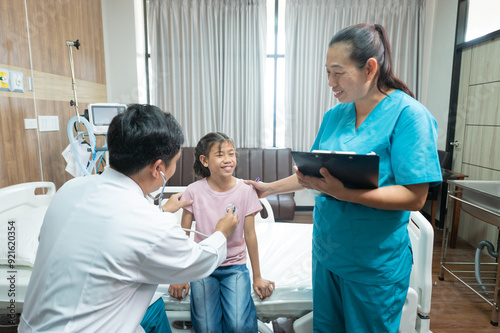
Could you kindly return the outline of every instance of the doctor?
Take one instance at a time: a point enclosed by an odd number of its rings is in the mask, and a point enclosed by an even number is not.
[[[108,140],[110,166],[100,175],[72,179],[60,188],[47,211],[41,230],[38,250],[19,327],[19,332],[144,332],[140,324],[159,283],[177,283],[202,279],[212,273],[226,258],[226,240],[239,223],[237,215],[230,212],[218,223],[213,234],[198,244],[190,240],[177,222],[173,214],[161,212],[146,200],[145,195],[158,189],[164,183],[162,172],[167,180],[174,174],[184,138],[180,127],[173,116],[151,105],[131,105],[124,113],[115,117],[109,127]],[[163,211],[174,212],[190,202],[180,202],[176,196],[163,206]]]

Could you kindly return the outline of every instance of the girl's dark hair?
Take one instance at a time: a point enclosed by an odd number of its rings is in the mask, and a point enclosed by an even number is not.
[[[195,175],[204,178],[210,176],[210,170],[201,163],[200,158],[201,155],[208,157],[210,152],[212,148],[215,144],[219,144],[219,148],[225,141],[235,146],[233,140],[229,138],[226,134],[219,132],[211,132],[202,137],[199,141],[195,149],[195,160],[193,166],[193,168]]]
[[[169,113],[165,113],[157,107],[152,105],[146,105],[134,104],[129,106],[125,112],[114,117],[109,127],[107,136],[108,144],[110,165],[116,170],[128,176],[134,175],[148,165],[160,159],[168,166],[179,150],[184,141],[184,137],[180,126],[174,117]]]
[[[379,68],[379,74],[377,82],[377,89],[383,93],[382,88],[387,88],[398,89],[413,97],[413,93],[405,83],[395,76],[392,70],[392,58],[390,45],[387,33],[384,27],[378,24],[371,24],[363,23],[347,27],[336,33],[329,43],[329,47],[337,43],[345,43],[351,45],[351,50],[350,59],[357,64],[358,68],[363,68],[369,58],[373,58],[377,60]]]

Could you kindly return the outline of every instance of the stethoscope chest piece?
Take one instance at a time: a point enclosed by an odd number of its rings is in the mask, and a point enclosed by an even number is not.
[[[226,212],[229,212],[232,208],[234,214],[236,210],[236,207],[232,204],[228,204],[226,207]]]

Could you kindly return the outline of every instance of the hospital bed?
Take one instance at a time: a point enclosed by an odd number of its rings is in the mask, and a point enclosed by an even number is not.
[[[258,238],[262,277],[276,282],[276,289],[271,297],[262,301],[252,292],[258,315],[260,332],[272,332],[264,323],[281,317],[298,318],[294,323],[295,332],[312,332],[311,246],[312,242],[312,224],[275,223],[271,208],[265,200],[261,200],[267,211],[272,213],[264,220],[259,214],[256,218],[256,229]],[[16,314],[21,312],[25,294],[35,256],[39,230],[47,207],[55,193],[55,185],[48,182],[37,182],[16,185],[0,189],[0,237],[6,236],[8,221],[15,221],[16,231],[16,265],[10,268],[6,261],[6,240],[1,239],[0,260],[0,314],[10,314],[9,306],[14,298]],[[412,212],[408,229],[413,247],[414,263],[409,290],[401,322],[400,332],[414,332],[425,333],[429,332],[429,317],[432,286],[431,274],[433,230],[429,222],[418,212]],[[178,328],[175,323],[190,321],[189,298],[179,301],[168,295],[168,285],[160,285],[157,290],[163,294],[167,313],[173,332],[187,332],[191,330]],[[15,298],[9,296],[10,282],[7,277],[15,274]]]
[[[47,208],[56,192],[54,183],[49,182],[35,182],[19,184],[0,189],[0,315],[11,315],[22,311],[27,286],[30,278],[38,244],[38,237],[41,225]],[[15,250],[15,257],[10,251]]]

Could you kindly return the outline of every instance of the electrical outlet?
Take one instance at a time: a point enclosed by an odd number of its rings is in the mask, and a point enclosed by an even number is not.
[[[22,72],[14,71],[10,71],[10,75],[9,79],[10,83],[10,87],[9,87],[11,92],[17,92],[24,93],[24,83],[23,74]]]
[[[24,119],[25,129],[36,129],[37,127],[37,122],[36,118],[34,119]]]
[[[40,132],[51,131],[59,131],[59,123],[58,116],[39,116],[38,118],[39,130]]]
[[[1,69],[0,67],[0,91],[10,91],[9,86],[9,71],[5,69]]]

